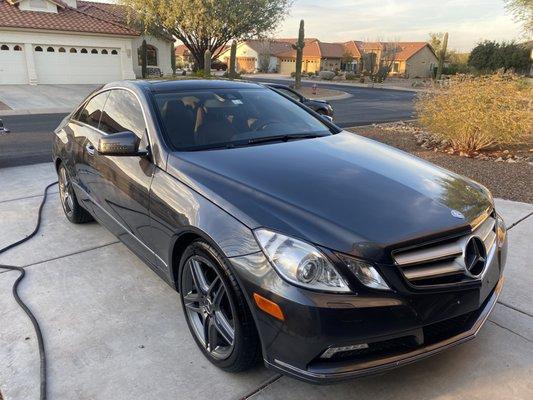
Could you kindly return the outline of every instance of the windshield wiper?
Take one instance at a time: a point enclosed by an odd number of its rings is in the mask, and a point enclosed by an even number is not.
[[[251,144],[263,143],[268,142],[281,141],[285,142],[290,140],[297,139],[315,138],[324,136],[328,135],[312,134],[286,134],[282,135],[277,135],[262,137],[248,139],[248,143]]]

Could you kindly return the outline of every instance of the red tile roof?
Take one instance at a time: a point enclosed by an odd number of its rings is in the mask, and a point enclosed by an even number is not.
[[[139,32],[113,20],[107,16],[101,16],[91,15],[81,10],[74,9],[65,5],[58,7],[58,12],[56,13],[20,10],[17,5],[13,5],[4,0],[0,0],[0,28],[19,28],[61,31],[85,33],[92,33],[133,36],[139,36]],[[63,3],[59,0],[53,0],[54,3]]]
[[[399,42],[398,44],[401,49],[401,51],[397,54],[396,59],[402,61],[407,60],[417,53],[425,47],[428,46],[431,50],[431,48],[427,42]]]

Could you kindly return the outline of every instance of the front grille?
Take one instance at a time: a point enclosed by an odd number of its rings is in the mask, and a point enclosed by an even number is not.
[[[469,272],[465,263],[465,249],[471,238],[479,238],[483,243],[487,260],[485,267],[489,262],[496,245],[496,220],[494,215],[489,215],[469,234],[461,237],[421,246],[413,249],[402,250],[394,252],[393,256],[396,263],[407,280],[415,286],[423,286],[449,284],[477,279],[484,271]]]
[[[474,313],[470,312],[456,317],[432,324],[423,327],[424,339],[425,344],[430,344],[438,342],[461,333],[466,330]]]

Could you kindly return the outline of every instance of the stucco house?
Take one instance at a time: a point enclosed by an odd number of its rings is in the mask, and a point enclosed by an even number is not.
[[[438,64],[438,59],[431,47],[427,42],[366,42],[354,41],[360,52],[361,56],[371,54],[375,55],[373,63],[377,66],[384,64],[392,63],[391,69],[388,75],[395,76],[401,76],[414,78],[417,77],[423,78],[432,76],[434,67]],[[366,65],[364,69],[368,69],[368,65]],[[368,63],[368,56],[366,63]]]
[[[144,35],[138,30],[128,26],[126,9],[121,5],[72,0],[0,0],[0,84],[37,84],[104,83],[115,80],[130,79],[141,76],[141,60],[139,55],[143,40],[147,41],[147,65],[159,68],[163,74],[172,74],[171,60],[174,40],[171,36],[163,33],[157,36]]]
[[[237,71],[252,72],[260,71],[265,72],[277,72],[279,68],[279,63],[278,54],[291,49],[290,43],[277,40],[247,40],[237,44],[236,59],[236,67]],[[229,65],[229,61],[231,48],[227,47],[218,57],[219,60]]]

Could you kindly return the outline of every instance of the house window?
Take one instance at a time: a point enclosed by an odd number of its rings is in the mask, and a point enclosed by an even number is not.
[[[61,47],[57,50],[59,51],[57,52],[64,53],[66,52],[65,48]]]
[[[69,52],[72,53],[77,53],[77,49],[75,48],[70,48]]]
[[[36,52],[42,52],[43,50],[41,46],[36,46],[35,49]]]
[[[81,49],[81,53],[86,54],[88,53],[87,49],[83,48]]]
[[[392,70],[393,73],[398,73],[399,71],[399,61],[398,63],[397,61],[393,63]]]
[[[157,66],[157,48],[151,45],[146,45],[146,65],[149,66]],[[141,46],[138,50],[138,65],[141,66],[142,64],[142,48]]]
[[[117,50],[112,50],[111,53],[113,55],[117,55],[118,54]]]
[[[22,51],[22,50],[21,46],[17,45],[15,46],[14,47],[14,51]]]
[[[101,54],[103,54],[107,55],[108,53],[109,52],[105,49],[104,48],[101,52]]]
[[[98,53],[97,49],[92,49],[91,52],[91,54],[98,54]]]
[[[0,48],[2,50],[9,50],[9,47],[6,45],[2,45]]]
[[[55,49],[54,48],[50,46],[50,47],[47,48],[47,52],[55,52]]]

